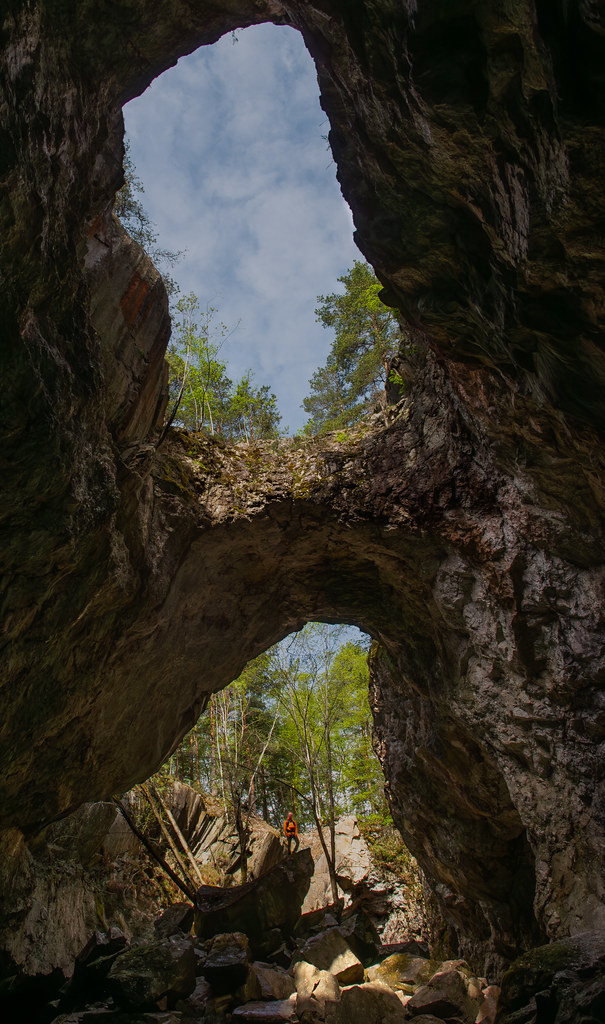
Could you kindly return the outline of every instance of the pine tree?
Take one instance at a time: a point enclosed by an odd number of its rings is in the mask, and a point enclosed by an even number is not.
[[[303,400],[303,407],[310,416],[306,429],[307,433],[319,433],[350,426],[369,410],[384,391],[389,370],[389,362],[402,340],[402,335],[395,317],[379,298],[381,286],[368,263],[356,261],[353,267],[338,280],[345,286],[344,292],[318,297],[319,305],[315,311],[317,320],[335,334],[326,364],[315,372],[310,381],[311,394]]]

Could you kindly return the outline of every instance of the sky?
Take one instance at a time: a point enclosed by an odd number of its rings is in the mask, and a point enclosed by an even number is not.
[[[125,106],[124,115],[132,159],[146,192],[140,198],[157,231],[161,248],[186,251],[172,273],[183,293],[195,292],[202,306],[216,306],[221,321],[235,328],[219,353],[234,380],[252,368],[257,386],[268,383],[277,396],[283,426],[293,433],[307,420],[301,404],[313,371],[324,363],[333,337],[314,319],[318,295],[343,290],[338,280],[361,256],[353,241],[353,219],[336,180],[336,170],[325,139],[329,126],[320,105],[315,68],[299,34],[291,28],[261,25],[226,36],[210,47],[203,47],[155,80],[145,93]]]

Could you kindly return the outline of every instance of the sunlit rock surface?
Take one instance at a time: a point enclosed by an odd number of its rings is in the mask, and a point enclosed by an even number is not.
[[[194,722],[206,691],[228,682],[250,658],[309,618],[357,623],[378,641],[371,688],[377,739],[397,823],[435,887],[462,948],[504,958],[541,939],[604,926],[602,741],[605,734],[603,596],[603,103],[604,27],[597,5],[583,3],[325,0],[131,3],[121,7],[80,3],[67,19],[64,3],[10,0],[3,7],[0,116],[2,393],[1,588],[2,611],[1,748],[3,824],[30,832],[87,799],[105,797],[150,773]],[[166,398],[162,351],[169,334],[166,299],[156,272],[109,214],[113,193],[121,185],[122,105],[183,54],[239,26],[269,19],[300,28],[316,64],[341,184],[354,212],[357,240],[427,353],[402,402],[349,436],[225,449],[216,441],[170,434],[158,449]]]

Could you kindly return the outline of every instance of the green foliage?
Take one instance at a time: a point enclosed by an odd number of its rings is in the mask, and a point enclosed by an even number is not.
[[[225,324],[216,320],[217,310],[210,305],[202,312],[198,298],[193,292],[179,298],[175,305],[176,339],[169,348],[167,355],[170,369],[169,386],[176,423],[196,431],[204,429],[232,440],[252,440],[278,436],[281,417],[277,409],[276,398],[267,385],[254,388],[252,371],[248,371],[235,385],[227,373],[227,366],[219,357],[222,345],[231,332]]]
[[[294,807],[301,828],[314,824],[313,799],[322,822],[327,823],[331,817],[353,812],[361,818],[386,815],[382,773],[371,744],[371,719],[368,700],[368,672],[366,644],[350,641],[341,627],[311,624],[251,662],[231,686],[211,697],[209,708],[172,757],[172,769],[183,779],[219,796],[229,807],[236,798],[247,802],[251,779],[254,775],[250,797],[256,811],[279,827],[284,811]],[[314,769],[313,785],[309,775],[309,763]]]
[[[326,363],[315,372],[310,381],[311,394],[303,400],[303,407],[310,416],[306,429],[308,433],[314,434],[351,426],[377,402],[385,387],[390,361],[402,340],[402,335],[395,317],[379,298],[381,286],[367,263],[356,261],[353,267],[338,280],[345,286],[344,292],[318,297],[317,320],[334,332],[334,339]]]
[[[229,427],[232,437],[242,437],[249,441],[262,438],[276,438],[279,434],[279,424],[281,417],[277,409],[277,402],[276,397],[270,390],[269,385],[263,385],[259,388],[255,388],[252,383],[253,375],[249,370],[239,381],[231,395]]]
[[[207,710],[170,759],[170,772],[203,792],[213,794],[229,812],[238,830],[240,851],[246,851],[250,816],[257,813],[281,830],[286,811],[293,810],[300,829],[332,827],[338,816],[354,813],[377,864],[415,888],[421,886],[418,869],[394,827],[384,797],[382,772],[371,743],[372,728],[368,697],[369,674],[366,643],[353,642],[343,627],[309,624],[251,662],[230,686],[211,697]],[[247,855],[240,855],[243,873]]]
[[[377,865],[384,870],[392,872],[401,880],[413,883],[418,881],[418,869],[416,863],[404,843],[400,834],[395,828],[385,807],[384,812],[359,821],[360,829]]]
[[[397,370],[391,369],[388,376],[388,380],[393,384],[397,386],[400,395],[404,394],[409,383]]]
[[[215,322],[216,310],[210,306],[202,313],[198,299],[193,292],[180,297],[176,303],[174,312],[176,340],[170,346],[167,355],[170,369],[169,376],[169,386],[171,398],[178,407],[178,422],[185,427],[197,431],[208,425],[211,432],[219,431],[227,407],[233,382],[226,375],[226,365],[218,357],[221,345],[228,332],[226,325]]]

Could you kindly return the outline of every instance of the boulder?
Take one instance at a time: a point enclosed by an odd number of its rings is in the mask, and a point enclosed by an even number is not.
[[[246,984],[248,978],[250,958],[250,949],[247,936],[240,932],[220,934],[214,937],[208,945],[206,958],[201,969],[203,975],[217,993],[221,994],[231,992]]]
[[[226,889],[204,886],[198,892],[194,926],[195,934],[204,939],[226,930],[243,932],[248,936],[253,954],[260,957],[276,949],[284,937],[290,934],[300,914],[300,910],[313,870],[313,860],[309,850],[305,849],[285,859],[260,878],[244,885]]]
[[[154,931],[157,938],[166,938],[179,932],[185,933],[189,933],[193,924],[194,916],[194,908],[190,903],[181,902],[172,905],[166,908],[154,924]]]
[[[338,820],[335,825],[335,835],[336,857],[335,866],[340,888],[345,891],[350,891],[355,885],[369,878],[372,867],[372,862],[370,852],[360,832],[354,816],[348,816]],[[331,881],[326,857],[322,850],[316,861],[314,874],[302,908],[305,914],[327,907],[332,903]]]
[[[472,998],[469,994],[467,981],[459,971],[454,969],[440,971],[433,975],[428,983],[418,988],[407,1004],[407,1010],[411,1016],[432,1015],[442,1018],[456,1017],[474,1024],[482,997]]]
[[[515,1021],[532,1017],[556,1020],[558,1024],[577,1024],[605,1020],[605,932],[578,934],[550,944],[532,949],[515,961],[503,976],[497,1014],[498,1024],[511,1024]]]
[[[343,915],[341,922],[338,926],[338,930],[364,965],[368,966],[376,961],[382,947],[381,939],[374,923],[371,918],[362,907],[358,907],[354,913],[350,907]]]
[[[377,983],[367,983],[358,985],[352,985],[342,989],[340,1001],[336,1003],[330,1002],[325,1004],[325,1024],[401,1024],[408,1019],[403,1005],[398,996],[387,987]]]
[[[175,1009],[190,1017],[203,1017],[207,1004],[212,998],[212,989],[208,981],[202,977],[197,977],[194,989],[186,999],[178,1000],[175,1005]]]
[[[232,1014],[232,1020],[239,1022],[250,1022],[250,1024],[279,1024],[284,1021],[296,1021],[297,1017],[295,996],[291,996],[288,1000],[262,1002],[258,1001],[248,1003],[235,1009]]]
[[[494,1024],[495,1020],[500,992],[499,986],[491,985],[483,989],[482,994],[483,1000],[479,1007],[476,1019],[475,1024]]]
[[[325,1002],[338,1002],[340,998],[340,987],[335,976],[328,971],[322,970],[311,964],[301,961],[294,965],[293,972],[297,995],[297,1012],[299,1016],[305,1014],[324,1018]]]
[[[104,998],[107,988],[107,975],[118,954],[125,950],[128,944],[125,936],[118,928],[112,928],[107,932],[95,931],[76,958],[72,977],[62,989],[59,1006],[62,1011],[73,1011],[82,1006]]]
[[[425,912],[421,886],[404,882],[399,874],[377,864],[354,816],[347,816],[338,820],[335,827],[336,855],[336,870],[339,888],[345,895],[345,903],[362,908],[375,933],[380,935],[380,942],[388,942],[407,936],[419,936],[423,930]],[[303,914],[311,914],[329,906],[332,902],[331,882],[325,854],[321,851],[317,856],[313,878],[303,905]],[[410,856],[410,870],[413,876],[418,867]]]
[[[114,959],[107,976],[109,990],[117,1001],[133,1007],[156,1009],[158,1001],[165,997],[171,998],[186,997],[195,989],[195,959],[192,938],[174,936],[152,945],[132,948],[120,954]]]
[[[284,856],[284,849],[280,834],[259,819],[254,825],[250,839],[250,852],[248,864],[248,874],[251,879],[258,878],[280,862]]]
[[[290,974],[283,969],[265,963],[253,963],[251,969],[255,974],[259,991],[259,998],[263,1000],[284,1000],[289,998],[297,989],[295,981]]]
[[[65,1014],[55,1018],[50,1024],[181,1024],[182,1018],[180,1013],[166,1012],[125,1013],[119,1010],[110,1010],[105,1007],[90,1008],[70,1014]]]
[[[394,990],[408,991],[427,983],[435,972],[436,964],[432,961],[405,953],[395,953],[388,957],[379,964],[371,966],[367,971],[367,977],[369,981],[382,983]]]
[[[423,1014],[413,1018],[413,1024],[443,1024],[443,1019],[435,1016],[431,1014]],[[452,1024],[456,1024],[456,1021],[452,1021]]]
[[[108,932],[95,931],[75,959],[75,969],[91,964],[101,958],[113,955],[125,949],[128,944],[128,940],[122,931],[115,927],[111,927]]]
[[[363,981],[364,969],[362,964],[340,932],[338,928],[332,928],[308,940],[296,955],[296,961],[300,960],[313,965],[321,970],[328,971],[335,976],[341,985],[345,985]]]

